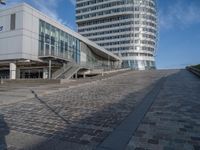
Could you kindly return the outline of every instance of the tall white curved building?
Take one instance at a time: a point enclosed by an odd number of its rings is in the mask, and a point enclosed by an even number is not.
[[[155,55],[157,39],[157,9],[156,0],[77,0],[76,5],[76,21],[78,25],[78,32],[84,36],[95,42],[108,50],[121,57],[123,61],[122,63],[123,67],[130,67],[134,69],[144,70],[147,69],[155,68]]]

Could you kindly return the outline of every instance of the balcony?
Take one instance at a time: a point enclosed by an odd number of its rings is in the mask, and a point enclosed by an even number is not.
[[[45,49],[47,50],[40,50],[39,53],[38,57],[41,59],[54,59],[61,60],[69,62],[77,62],[75,63],[79,62],[80,54],[78,54],[75,52],[67,51],[68,52],[63,51],[65,52],[61,52],[56,50],[51,50]]]

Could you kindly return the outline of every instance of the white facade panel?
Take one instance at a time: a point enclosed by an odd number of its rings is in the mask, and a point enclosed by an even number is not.
[[[38,44],[39,38],[39,20],[34,14],[32,10],[27,8],[23,6],[23,39],[23,43],[22,50],[26,57],[26,59],[34,60],[38,60],[39,42]]]
[[[112,60],[120,60],[120,58],[107,51],[103,48],[91,41],[68,28],[52,19],[43,14],[37,10],[28,5],[24,3],[13,7],[3,10],[0,11],[0,27],[2,26],[2,32],[0,29],[0,61],[6,60],[17,59],[40,61],[38,53],[39,51],[39,21],[42,20],[63,31],[71,35],[91,47],[94,48],[95,52],[98,52],[100,56],[105,57],[107,57],[108,54]],[[16,14],[15,30],[11,30],[10,27],[11,14]]]
[[[0,14],[0,25],[1,29],[0,33],[3,33],[10,30],[10,16],[9,15],[5,15],[1,16]],[[0,36],[1,38],[1,34]]]
[[[81,63],[86,63],[87,59],[87,55],[83,52],[81,52],[81,61],[80,59]]]
[[[7,34],[5,34],[9,36],[0,36],[0,60],[17,59],[23,58],[22,57],[22,34],[20,35],[12,35],[14,36]]]
[[[2,73],[1,71],[0,76],[7,78],[13,79],[18,78],[42,78],[47,79],[47,74],[50,79],[53,72],[54,73],[70,62],[75,63],[78,65],[87,67],[102,67],[113,68],[116,62],[120,61],[121,59],[112,53],[101,47],[95,43],[82,36],[74,31],[43,14],[39,11],[28,5],[24,3],[18,5],[4,10],[0,10],[0,62],[2,67],[11,69]],[[81,43],[86,46],[81,49]],[[52,65],[51,69],[47,68]],[[109,56],[109,60],[107,59]]]
[[[3,30],[1,31],[0,32],[0,60],[9,60],[18,59],[22,59],[22,39],[23,35],[22,26],[22,10],[21,12],[18,6],[16,9],[9,9],[6,11],[0,12],[0,26],[3,26]],[[11,30],[10,28],[11,14],[12,14],[15,13],[16,15],[15,30]]]

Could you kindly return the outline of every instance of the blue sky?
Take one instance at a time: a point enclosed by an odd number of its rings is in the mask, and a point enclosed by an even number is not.
[[[158,0],[159,20],[159,41],[157,50],[156,55],[156,63],[158,68],[182,68],[187,65],[196,64],[200,63],[200,0]],[[75,19],[75,0],[7,0],[7,6],[13,5],[22,2],[26,2],[53,18],[75,30],[77,30]]]

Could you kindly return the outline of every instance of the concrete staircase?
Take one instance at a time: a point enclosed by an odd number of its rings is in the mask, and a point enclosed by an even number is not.
[[[75,65],[69,69],[64,75],[64,79],[69,79],[78,72],[81,68],[80,66],[76,65]]]
[[[73,66],[71,65],[73,64],[69,63],[67,64],[56,71],[52,74],[52,79],[58,79],[59,78]]]
[[[78,65],[74,63],[70,63],[70,62],[64,66],[52,74],[52,78],[55,79],[69,79],[81,69],[82,68]]]

